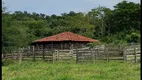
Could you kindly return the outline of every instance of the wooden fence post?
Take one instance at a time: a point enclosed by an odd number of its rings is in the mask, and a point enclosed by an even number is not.
[[[29,45],[27,48],[26,55],[28,58],[28,54],[31,54],[31,47]]]
[[[104,48],[106,55],[106,59],[108,63],[109,60],[109,52],[107,47],[106,49],[106,45],[105,43],[105,48]]]
[[[123,60],[126,61],[126,54],[125,56],[126,52],[125,54],[126,50],[124,52],[124,48],[123,50]]]
[[[92,48],[90,49],[91,51],[92,61],[94,64],[94,54],[92,50]]]
[[[108,49],[105,49],[107,54],[107,63],[109,60],[109,54]]]
[[[35,51],[34,46],[32,46],[32,50],[33,56],[33,61],[35,61]]]
[[[42,59],[45,60],[45,49],[43,44],[42,49]]]
[[[11,51],[11,55],[10,58],[13,59],[13,53]]]
[[[122,52],[120,43],[119,46],[119,54]]]
[[[96,51],[95,55],[95,62],[97,59],[97,55],[99,51],[98,52],[98,48],[97,47],[95,53]]]
[[[2,52],[2,60],[4,58],[4,54]]]
[[[71,48],[69,52],[71,55],[71,59],[73,59],[73,50]]]
[[[123,53],[123,60],[126,61],[125,54],[124,50]]]
[[[106,49],[106,45],[104,49],[104,53],[106,56],[106,60],[107,62],[107,57],[108,55]],[[103,56],[103,54],[101,55]],[[103,57],[102,58],[103,61]]]
[[[55,55],[53,51],[53,48],[52,51],[52,61],[54,64],[55,60]]]
[[[137,61],[137,57],[136,48],[134,48],[134,52],[135,60],[135,64]]]
[[[57,61],[59,58],[59,49],[57,49]]]
[[[78,63],[78,49],[76,47],[76,63]]]
[[[126,48],[123,54],[124,54],[124,59],[127,63],[127,50]]]
[[[22,54],[23,50],[19,48],[19,52],[18,50],[19,54],[19,63],[23,62],[22,61]]]

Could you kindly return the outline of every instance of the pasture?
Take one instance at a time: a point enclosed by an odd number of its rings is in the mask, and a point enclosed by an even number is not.
[[[54,65],[52,62],[36,61],[37,62],[29,61],[23,61],[20,63],[17,62],[19,61],[11,61],[11,64],[2,66],[2,80],[140,80],[140,63],[130,63],[122,61],[108,61],[110,62],[104,61],[99,60],[94,63],[78,63],[77,65],[75,61],[72,61],[68,63],[59,62],[55,62]]]

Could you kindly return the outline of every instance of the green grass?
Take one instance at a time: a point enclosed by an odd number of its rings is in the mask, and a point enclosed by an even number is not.
[[[34,62],[30,61],[23,61],[20,65],[18,62],[11,64],[2,67],[2,80],[140,80],[140,63],[129,63],[117,61],[103,62],[105,61],[98,61],[93,64],[92,63],[76,64],[74,63],[76,62],[69,63],[65,63],[57,62],[53,64],[48,62],[38,61]]]

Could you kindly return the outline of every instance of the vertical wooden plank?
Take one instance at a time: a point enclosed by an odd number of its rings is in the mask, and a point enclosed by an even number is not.
[[[73,45],[71,41],[70,43],[70,50],[74,49],[73,48]]]
[[[32,50],[33,56],[33,61],[35,61],[35,50],[34,46],[32,46]]]
[[[137,61],[137,57],[136,52],[136,48],[134,48],[134,52],[135,60],[135,64]]]

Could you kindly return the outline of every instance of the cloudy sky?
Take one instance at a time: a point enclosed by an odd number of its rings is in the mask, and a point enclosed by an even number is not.
[[[8,9],[6,10],[11,12],[18,11],[26,11],[30,13],[34,12],[38,13],[42,13],[48,15],[57,14],[55,15],[60,15],[62,13],[68,13],[70,11],[81,12],[85,12],[85,13],[89,11],[94,8],[98,7],[99,6],[103,6],[113,9],[113,5],[114,6],[118,3],[124,0],[2,0],[3,3],[4,1],[4,7],[5,5]],[[140,3],[140,0],[126,0],[130,2]]]

